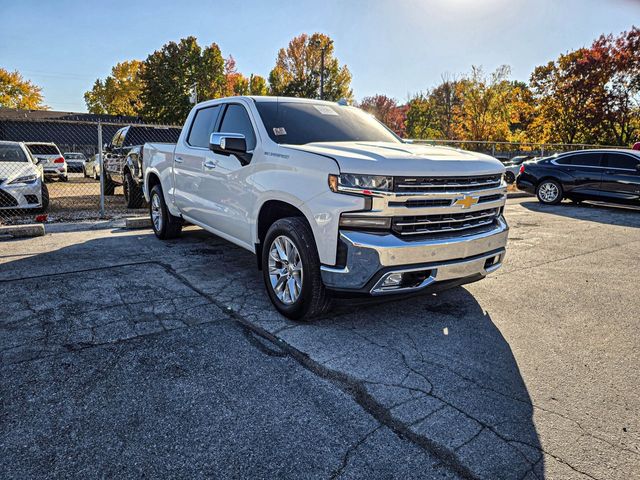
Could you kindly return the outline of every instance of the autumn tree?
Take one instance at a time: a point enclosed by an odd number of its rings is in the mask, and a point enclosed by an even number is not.
[[[288,96],[308,98],[318,98],[320,90],[321,55],[324,49],[324,99],[335,101],[342,99],[352,100],[353,94],[350,85],[352,76],[346,65],[340,65],[338,59],[334,57],[334,48],[332,40],[326,35],[318,33],[311,35],[303,34],[292,39],[286,49],[282,48],[278,53],[275,66],[271,71],[269,77],[270,90],[273,95]]]
[[[262,96],[268,95],[268,86],[266,81],[264,77],[257,75],[252,74],[249,79],[249,95]]]
[[[217,43],[203,48],[199,46],[195,37],[190,36],[177,42],[169,42],[146,58],[142,72],[143,88],[141,97],[143,102],[142,115],[149,120],[170,124],[179,124],[183,122],[193,106],[190,99],[193,88],[197,89],[198,101],[222,97],[226,94],[227,80],[225,73],[225,62]]]
[[[386,96],[378,94],[373,96],[363,98],[358,105],[360,108],[370,113],[392,130],[399,136],[404,135],[406,109],[398,105],[396,100]]]
[[[439,129],[439,121],[432,97],[428,94],[421,93],[414,96],[409,100],[406,115],[405,130],[405,134],[408,138],[423,139],[434,139],[443,138],[442,133]]]
[[[116,64],[112,69],[111,74],[105,80],[97,79],[94,84],[92,89],[83,94],[89,113],[134,116],[139,115],[143,107],[141,96],[143,85],[141,74],[143,67],[143,63],[137,59]]]
[[[11,72],[7,70],[0,68],[0,107],[34,110],[49,109],[44,105],[40,87],[25,79],[17,71]]]

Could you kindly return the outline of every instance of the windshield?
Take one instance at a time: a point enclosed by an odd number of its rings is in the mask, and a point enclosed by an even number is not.
[[[28,162],[29,160],[26,155],[22,149],[19,145],[4,144],[0,144],[0,162]]]
[[[65,153],[64,156],[65,159],[77,160],[75,159],[81,160],[85,158],[83,154],[79,153]]]
[[[283,101],[262,101],[257,100],[255,104],[270,137],[275,143],[299,145],[316,142],[371,141],[401,143],[398,138],[374,118],[368,114],[356,108],[324,103],[315,103]]]
[[[55,145],[37,144],[26,145],[34,155],[59,155],[59,151]]]

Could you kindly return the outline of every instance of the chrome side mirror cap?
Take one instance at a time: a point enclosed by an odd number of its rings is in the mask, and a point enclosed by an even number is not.
[[[229,156],[230,155],[235,155],[244,166],[249,163],[251,159],[251,154],[247,153],[246,140],[245,136],[242,134],[218,132],[220,133],[212,133],[210,137],[209,149],[215,153]]]

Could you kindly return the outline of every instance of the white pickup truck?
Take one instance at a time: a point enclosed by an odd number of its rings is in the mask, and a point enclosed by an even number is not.
[[[179,236],[184,221],[203,228],[256,254],[270,299],[281,313],[292,319],[309,318],[328,310],[332,296],[381,295],[407,293],[464,284],[479,280],[502,265],[509,230],[503,216],[506,193],[503,164],[489,156],[450,148],[419,145],[404,142],[371,116],[358,109],[331,102],[279,97],[233,97],[199,103],[189,114],[177,144],[145,144],[143,154],[144,188],[155,233],[161,240]]]

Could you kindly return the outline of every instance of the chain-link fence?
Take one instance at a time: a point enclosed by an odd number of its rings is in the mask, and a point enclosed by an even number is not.
[[[551,143],[511,142],[487,141],[461,140],[452,140],[416,139],[411,141],[420,144],[439,145],[448,146],[487,154],[504,161],[511,159],[518,156],[537,157],[549,156],[558,153],[585,149],[600,148],[621,148],[590,144],[573,144]]]
[[[100,218],[108,218],[143,213],[146,207],[142,193],[142,144],[149,142],[177,142],[181,127],[156,125],[54,120],[40,121],[13,119],[9,122],[0,122],[0,223],[8,224],[38,221],[72,221]]]
[[[134,123],[48,119],[42,120],[14,118],[9,121],[0,119],[0,223],[27,223],[35,221],[70,221],[144,214],[146,207],[142,193],[142,145],[147,142],[177,142],[181,127]],[[573,144],[549,144],[432,140],[414,140],[415,143],[446,145],[486,153],[505,161],[516,156],[543,156],[565,151],[597,147],[597,145]]]

